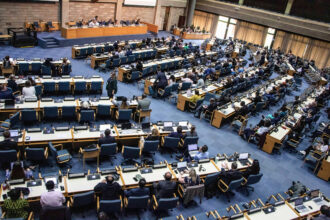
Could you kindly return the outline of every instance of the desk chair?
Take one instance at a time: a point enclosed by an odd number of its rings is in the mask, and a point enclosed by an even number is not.
[[[131,81],[135,81],[142,77],[142,73],[138,71],[133,71],[132,73],[128,74],[127,75],[127,80],[133,82]]]
[[[69,120],[67,119],[71,120],[76,118],[76,107],[74,106],[63,106],[62,108],[61,115],[62,119]]]
[[[56,91],[56,83],[54,82],[47,82],[43,83],[43,93],[46,94],[54,94]]]
[[[178,193],[181,198],[183,201],[184,206],[187,206],[189,202],[193,200],[194,198],[198,196],[200,200],[200,205],[202,202],[202,198],[204,195],[204,193],[205,189],[204,184],[201,184],[193,186],[189,186],[185,188],[180,184],[178,187]]]
[[[89,93],[98,93],[102,94],[102,83],[100,82],[91,82],[90,88],[89,89]]]
[[[153,98],[155,95],[155,93],[151,85],[150,87],[149,85],[148,89],[149,93]]]
[[[65,149],[63,149],[63,145],[61,144],[53,145],[52,142],[49,142],[48,145],[50,151],[54,159],[59,164],[64,164],[70,162],[70,161],[72,158],[72,157],[69,152]],[[60,147],[60,150],[55,149],[58,147]]]
[[[41,65],[41,75],[52,75],[51,67],[49,66]]]
[[[124,207],[127,209],[132,209],[137,210],[142,209],[146,210],[149,205],[150,201],[150,199],[149,195],[145,195],[147,196],[136,196],[124,197]],[[139,213],[137,212],[138,219],[140,219]]]
[[[67,64],[66,66],[65,64],[62,68],[61,74],[64,75],[70,75],[71,71],[72,73],[72,68],[71,64]]]
[[[120,61],[120,58],[115,58],[117,59],[113,59],[112,66],[113,67],[119,67],[121,59]]]
[[[181,88],[181,90],[186,90],[190,89],[192,84],[189,82],[183,82]]]
[[[203,102],[204,99],[200,98],[202,99],[199,99],[195,102],[197,103],[194,103],[189,101],[189,106],[188,104],[189,110],[190,112],[194,112]]]
[[[38,113],[34,110],[26,109],[28,110],[23,109],[25,110],[22,110],[20,116],[20,120],[23,121],[24,124],[29,123],[33,123],[37,121],[38,121]]]
[[[98,105],[97,108],[97,116],[101,118],[110,118],[111,114],[111,106],[109,105]]]
[[[99,167],[99,163],[100,149],[98,145],[95,145],[95,147],[85,148],[80,148],[79,152],[82,156],[83,160],[83,170],[85,167],[85,161],[86,159],[95,158],[97,159],[97,167]]]
[[[74,87],[74,94],[80,93],[79,94],[86,92],[87,88],[87,86],[86,81],[81,81],[83,82],[75,82]]]
[[[156,150],[157,152],[159,148],[159,140],[149,141],[151,140],[145,140],[143,145],[142,152],[144,154],[150,155],[151,154],[155,154]]]
[[[33,86],[35,87],[36,95],[36,96],[39,100],[42,94],[42,86],[40,85],[35,85],[37,86]]]
[[[150,121],[150,120],[152,109],[148,109],[142,110],[144,109],[139,109],[137,110],[136,110],[134,118],[138,118],[138,122],[140,123],[141,122],[141,118],[148,117],[149,119],[149,123]]]
[[[219,179],[218,184],[218,188],[224,193],[227,198],[227,201],[230,202],[230,195],[235,195],[232,191],[237,189],[243,185],[247,182],[245,178],[243,177],[237,180],[232,180],[228,185],[221,179]]]
[[[0,128],[7,129],[13,128],[18,124],[20,116],[20,112],[17,112],[15,113],[11,115],[10,115],[9,119],[7,119],[4,121],[0,121],[1,125],[0,123]]]
[[[131,164],[139,164],[139,162],[133,159],[137,159],[141,157],[141,151],[143,150],[137,147],[124,146],[122,149],[122,154],[125,161],[121,163],[122,165]]]
[[[32,162],[40,165],[41,163],[42,163],[47,160],[48,156],[48,147],[44,148],[26,148],[25,151],[25,159]],[[39,165],[39,169],[40,169],[40,167]]]
[[[187,149],[188,146],[194,144],[198,144],[199,137],[197,136],[187,136],[189,137],[185,137],[185,138],[180,140],[179,147],[184,148],[182,149]]]
[[[58,119],[59,114],[58,109],[58,107],[54,106],[46,106],[48,107],[44,107],[43,112],[43,119],[46,120],[54,120]]]
[[[88,123],[92,123],[90,122],[95,121],[95,114],[94,110],[81,110],[79,114],[78,115],[78,122],[81,123],[87,122]]]
[[[112,64],[110,59],[109,59],[105,61],[105,63],[100,64],[99,67],[99,72],[105,72],[111,68],[112,66],[111,67]]]
[[[109,216],[109,214],[120,213],[122,212],[123,206],[122,198],[120,195],[120,198],[115,200],[100,200],[99,196],[98,198],[97,196],[97,209],[98,213],[103,212],[107,213]]]
[[[180,138],[171,137],[165,136],[166,137],[162,137],[161,141],[161,145],[163,148],[164,149],[172,151],[177,152],[178,146],[179,146]]]
[[[58,84],[58,92],[62,94],[67,94],[71,92],[71,89],[70,82],[61,82],[61,80]]]
[[[58,219],[65,220],[71,220],[71,215],[69,207],[63,206],[57,207],[53,207],[45,206],[47,207],[42,207],[39,218],[41,220],[60,220]]]
[[[249,190],[254,191],[254,187],[250,186],[257,183],[261,180],[261,179],[263,175],[262,173],[254,175],[249,175],[249,176],[246,181],[245,184],[244,184],[240,187],[245,191],[247,196],[249,195]]]
[[[94,206],[95,202],[95,196],[94,191],[90,191],[90,192],[81,193],[73,195],[74,196],[69,197],[69,204],[71,209],[74,210],[79,210],[79,212],[82,212],[83,217],[85,217],[84,212],[88,207]]]
[[[29,63],[22,63],[18,64],[18,70],[19,74],[24,75],[24,74],[29,72]]]
[[[47,27],[48,32],[51,32],[56,30],[56,29],[53,25],[51,21],[48,21],[46,25]]]
[[[131,118],[132,113],[132,109],[119,109],[116,113],[116,120],[119,121],[129,121]]]
[[[102,144],[100,147],[100,156],[103,157],[108,156],[106,157],[115,158],[117,157],[115,156],[118,150],[117,147],[117,143],[113,143],[109,144]],[[111,159],[111,165],[113,165],[113,161]]]
[[[9,163],[14,162],[19,160],[20,156],[20,152],[18,152],[15,150],[1,150],[0,153],[0,164]]]
[[[152,196],[153,200],[153,205],[152,207],[154,211],[156,213],[157,219],[158,217],[158,212],[160,211],[164,211],[171,210],[177,207],[179,203],[179,196],[178,198],[174,192],[172,198],[161,198],[157,200],[155,195]]]
[[[205,179],[201,181],[204,183],[205,189],[205,195],[207,198],[208,199],[212,197],[212,196],[216,194],[217,190],[217,184],[220,173],[221,172],[215,173],[207,175]]]
[[[128,63],[136,62],[135,61],[135,55],[129,55],[128,58]]]
[[[37,22],[33,22],[33,27],[35,31],[40,32],[42,31],[41,26],[40,28],[39,22],[35,21]]]
[[[316,150],[312,151],[310,151],[308,155],[305,158],[303,162],[303,164],[305,164],[312,170],[314,174],[316,173],[321,163],[327,156],[327,152],[323,152]]]
[[[31,72],[34,74],[38,74],[38,76],[41,72],[41,66],[42,64],[38,62],[32,62],[31,67]]]
[[[170,96],[171,94],[172,88],[171,86],[167,86],[163,89],[159,88],[158,91],[158,95],[165,100],[165,98]]]
[[[247,117],[245,117],[241,115],[240,115],[236,117],[235,117],[231,124],[231,128],[234,129],[232,130],[239,133],[240,136],[244,130],[245,125],[246,127],[247,121]]]

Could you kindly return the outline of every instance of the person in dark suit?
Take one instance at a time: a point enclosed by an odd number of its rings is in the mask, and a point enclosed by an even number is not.
[[[260,170],[259,161],[256,159],[254,159],[251,165],[250,162],[248,165],[250,166],[241,174],[245,177],[243,178],[247,178],[251,175],[255,175],[259,174]]]
[[[140,179],[139,182],[139,188],[137,188],[126,191],[125,192],[126,197],[133,196],[144,196],[149,195],[149,188],[145,188],[146,182],[146,180],[144,179]]]
[[[184,137],[183,133],[182,132],[182,128],[183,127],[179,126],[178,125],[177,130],[175,133],[174,131],[170,133],[172,134],[169,135],[169,137],[180,138],[180,139]]]
[[[141,61],[139,61],[141,60],[137,61],[136,67],[135,67],[137,71],[138,71],[142,72],[143,70],[143,65]]]
[[[4,85],[0,85],[0,99],[15,99],[15,98],[13,94],[12,89],[8,87],[8,88]]]
[[[200,105],[196,110],[194,114],[195,117],[200,118],[201,113],[204,112],[208,111],[208,112],[212,113],[217,107],[217,103],[216,103],[214,98],[211,98],[210,100],[210,104],[208,105]]]
[[[7,130],[3,132],[4,140],[0,142],[0,150],[14,150],[19,151],[19,149],[17,145],[17,142],[12,140],[10,137],[10,132]]]
[[[15,76],[13,75],[11,75],[8,80],[7,83],[7,87],[12,89],[13,92],[16,92],[18,90],[18,86],[16,82],[15,81]]]
[[[163,89],[168,85],[168,81],[166,76],[164,72],[161,71],[159,67],[158,66],[157,73],[158,71],[157,76],[155,83],[154,83],[156,87],[155,90],[156,91],[158,91],[159,88]]]
[[[99,183],[94,187],[94,191],[101,194],[101,199],[104,200],[112,200],[119,199],[119,195],[121,194],[121,187],[118,183],[114,181],[114,177],[112,175],[108,175],[103,181]]]
[[[226,163],[224,166],[220,174],[220,179],[221,179],[228,185],[229,185],[231,181],[237,180],[243,177],[241,172],[237,170],[237,163],[235,162],[234,161],[231,165],[231,170],[225,171],[224,172],[224,168],[227,169],[228,169],[228,165]]]
[[[170,172],[166,172],[164,176],[165,180],[159,182],[158,184],[154,183],[153,187],[154,187],[157,199],[158,198],[169,198],[173,197],[173,194],[176,190],[177,186],[176,182],[172,182],[171,179],[172,179],[172,175]]]
[[[99,146],[101,146],[103,144],[108,144],[115,143],[115,138],[111,136],[110,135],[110,130],[108,129],[106,129],[103,136],[102,134],[101,137],[98,142]]]

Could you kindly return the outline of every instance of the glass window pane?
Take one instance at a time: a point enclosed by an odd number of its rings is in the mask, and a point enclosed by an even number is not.
[[[270,48],[271,46],[272,41],[274,37],[274,35],[272,34],[267,34],[265,42],[264,47],[266,47]]]
[[[231,25],[232,24],[236,24],[237,20],[232,18],[230,20]]]
[[[235,30],[235,25],[233,24],[229,24],[226,38],[227,39],[231,38],[229,37],[234,38]]]
[[[268,28],[268,33],[270,34],[274,34],[275,33],[275,29],[273,28]]]
[[[229,18],[228,17],[220,16],[219,17],[220,22],[221,21],[228,22]]]
[[[224,39],[226,31],[227,23],[225,23],[221,21],[219,21],[217,27],[216,36],[217,38]]]

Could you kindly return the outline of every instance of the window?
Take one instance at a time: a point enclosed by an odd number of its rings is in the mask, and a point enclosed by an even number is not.
[[[237,21],[236,19],[230,18],[223,16],[219,16],[218,24],[216,33],[216,37],[222,39],[227,39],[231,37],[234,38],[235,30],[236,25]]]
[[[274,39],[275,33],[275,29],[273,28],[268,28],[266,37],[265,41],[264,46],[265,47],[271,48],[272,46],[273,41]]]

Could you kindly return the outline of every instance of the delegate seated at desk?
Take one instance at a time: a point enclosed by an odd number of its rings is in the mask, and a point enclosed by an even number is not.
[[[220,174],[220,179],[221,179],[228,185],[229,185],[231,181],[240,179],[241,177],[242,179],[242,174],[241,172],[237,170],[237,166],[238,167],[236,162],[233,162],[231,165],[231,170],[229,170],[228,165],[227,163],[223,164],[222,165],[222,170]],[[223,170],[226,169],[229,171],[227,171]]]
[[[196,131],[196,128],[193,124],[190,129],[191,130],[186,133],[184,138],[187,137],[197,137],[198,135]]]
[[[320,213],[321,213],[319,216],[315,217],[312,216],[314,215],[309,215],[307,216],[307,220],[329,220],[330,218],[330,208],[326,205],[322,205],[320,209]]]
[[[139,188],[132,189],[128,190],[125,191],[125,195],[126,197],[135,196],[145,196],[149,195],[150,191],[149,193],[149,188],[147,188],[145,187],[146,183],[145,179],[140,179],[139,182]]]
[[[254,159],[252,163],[253,164],[248,163],[248,168],[243,172],[242,173],[243,177],[247,179],[250,175],[255,175],[259,174],[260,170],[259,161],[256,159]]]
[[[204,105],[200,105],[196,110],[194,114],[195,117],[200,118],[201,113],[204,112],[208,111],[208,112],[212,113],[217,107],[217,105],[214,98],[211,98],[210,100],[210,104],[208,106]]]
[[[172,181],[171,182],[172,176],[173,175],[169,172],[166,172],[164,176],[165,180],[160,181],[159,183],[154,183],[153,186],[155,191],[156,197],[157,198],[169,198],[173,197],[173,193],[175,193],[177,187],[177,183]]]
[[[50,180],[46,182],[46,186],[47,192],[42,193],[40,198],[40,202],[42,207],[59,207],[63,205],[63,204],[66,200],[62,193],[63,192],[57,191],[55,189],[55,183],[51,180]]]
[[[205,145],[203,146],[199,149],[199,153],[195,155],[196,156],[192,159],[199,161],[197,160],[208,159],[209,159],[209,156],[208,147],[209,146]]]
[[[116,142],[116,141],[114,137],[110,136],[110,129],[106,129],[104,132],[104,136],[102,133],[101,136],[98,142],[99,146],[103,145],[104,144],[111,144]]]
[[[22,218],[27,219],[28,215],[27,209],[29,208],[29,204],[27,200],[23,198],[23,196],[20,190],[15,188],[11,190],[8,193],[9,198],[5,199],[2,208],[5,213],[6,213],[4,217],[7,218]]]
[[[12,139],[11,140],[10,132],[7,130],[3,132],[3,134],[4,140],[0,142],[0,150],[16,150],[18,153],[19,149],[17,145],[17,142]]]
[[[30,80],[27,80],[25,83],[25,87],[23,87],[22,92],[23,97],[26,98],[36,98],[36,91],[34,86],[32,86],[32,84]]]
[[[18,86],[15,80],[15,76],[14,75],[10,75],[10,76],[7,82],[7,87],[12,89],[12,92],[16,92],[18,90]]]
[[[189,171],[187,170],[183,171],[185,172],[180,173],[179,180],[178,178],[179,183],[183,184],[188,187],[188,186],[192,186],[199,185],[201,181],[199,175],[196,174],[196,170],[193,168],[192,167]],[[184,177],[184,173],[189,175]]]
[[[159,133],[158,130],[159,129],[153,128],[151,132],[152,133],[148,135],[145,140],[150,141],[155,141],[160,139]]]
[[[33,178],[33,172],[28,168],[24,169],[23,164],[23,162],[15,161],[17,162],[14,162],[11,172],[8,168],[6,171],[6,179],[9,180],[25,179],[29,179]]]
[[[144,94],[143,93],[142,98],[141,100],[138,100],[138,109],[144,110],[148,110],[150,106],[151,102],[147,97],[147,96],[148,95]]]
[[[99,23],[95,20],[97,19],[93,19],[91,22],[90,21],[88,26],[91,27],[98,27],[99,25]]]
[[[119,199],[119,197],[121,193],[122,190],[120,185],[116,182],[114,181],[114,177],[111,175],[108,176],[94,187],[94,191],[101,194],[101,200],[112,200]]]
[[[0,99],[15,99],[15,97],[14,96],[11,88],[7,87],[4,85],[0,85]]]
[[[182,132],[182,128],[183,127],[179,126],[178,125],[176,133],[175,131],[174,131],[170,133],[169,137],[180,138],[180,139],[184,137],[183,133]]]

